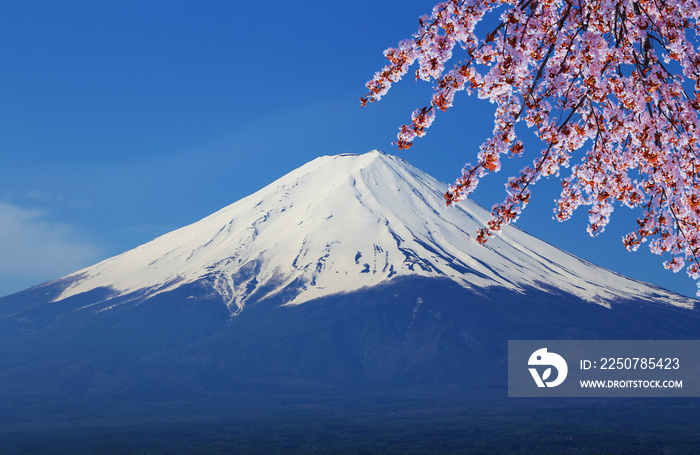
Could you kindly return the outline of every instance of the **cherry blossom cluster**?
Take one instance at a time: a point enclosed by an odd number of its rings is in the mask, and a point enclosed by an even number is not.
[[[400,148],[409,148],[416,137],[423,136],[438,112],[451,108],[457,91],[467,91],[496,105],[493,134],[481,145],[475,165],[466,165],[461,176],[445,193],[447,205],[470,195],[482,177],[501,168],[501,156],[522,156],[525,147],[516,134],[516,125],[524,123],[545,145],[519,174],[508,179],[506,199],[492,208],[492,218],[476,237],[482,243],[520,215],[531,197],[530,186],[545,176],[561,177],[562,191],[555,209],[555,218],[566,221],[579,206],[588,206],[590,235],[604,231],[616,204],[641,209],[636,229],[622,239],[629,251],[648,241],[651,252],[669,255],[665,267],[677,272],[687,265],[686,272],[696,280],[700,278],[700,174],[699,119],[700,65],[699,34],[700,0],[450,0],[437,4],[430,15],[421,17],[418,31],[409,39],[384,52],[389,63],[367,83],[368,94],[361,98],[362,105],[378,100],[415,65],[415,78],[432,82],[435,90],[429,105],[413,112],[411,123],[401,127],[397,142]],[[481,37],[474,31],[485,17],[499,16],[495,28]]]

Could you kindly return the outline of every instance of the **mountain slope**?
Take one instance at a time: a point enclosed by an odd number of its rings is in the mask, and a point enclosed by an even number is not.
[[[399,158],[373,151],[363,155],[322,156],[293,171],[257,192],[195,223],[164,235],[144,245],[58,280],[63,289],[53,300],[58,301],[99,288],[110,288],[112,297],[122,296],[143,299],[201,280],[206,280],[217,294],[223,297],[232,314],[237,314],[248,300],[276,296],[291,305],[338,293],[353,291],[404,276],[448,278],[463,287],[476,291],[496,286],[521,293],[532,288],[555,293],[559,290],[608,307],[613,300],[639,298],[684,307],[693,307],[693,301],[653,286],[624,277],[574,257],[513,227],[508,227],[484,247],[475,241],[476,230],[488,220],[489,213],[469,200],[444,209],[443,193],[446,186]]]

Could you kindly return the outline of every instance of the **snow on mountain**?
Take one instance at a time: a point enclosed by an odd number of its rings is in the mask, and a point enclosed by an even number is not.
[[[475,240],[476,230],[488,220],[490,213],[468,200],[445,209],[443,196],[446,186],[399,158],[375,151],[360,155],[322,156],[300,167],[260,190],[195,223],[164,235],[134,249],[62,278],[67,285],[56,301],[101,287],[111,288],[116,295],[147,297],[203,279],[209,280],[226,301],[233,315],[239,312],[255,290],[258,298],[288,292],[287,304],[293,305],[331,294],[353,291],[407,275],[449,278],[463,287],[475,290],[498,286],[521,292],[534,288],[554,292],[558,289],[605,306],[617,298],[641,298],[678,306],[692,307],[691,300],[601,268],[568,254],[513,227],[507,227],[484,247]]]

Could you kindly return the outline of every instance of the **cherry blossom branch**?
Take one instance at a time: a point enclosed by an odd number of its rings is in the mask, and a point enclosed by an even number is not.
[[[696,279],[700,278],[700,112],[700,0],[449,0],[436,4],[430,16],[421,17],[418,33],[384,52],[390,62],[367,83],[368,93],[361,98],[362,105],[377,101],[417,63],[416,78],[434,82],[435,92],[429,105],[413,112],[411,124],[401,126],[397,142],[400,148],[409,148],[415,139],[424,135],[435,119],[436,110],[449,110],[459,90],[474,93],[496,105],[493,132],[479,148],[476,165],[467,165],[445,194],[446,205],[468,197],[486,174],[500,171],[503,153],[511,157],[525,155],[525,146],[516,133],[516,126],[523,121],[547,145],[533,162],[508,180],[506,199],[493,207],[492,218],[480,232],[480,242],[517,218],[531,198],[530,187],[541,178],[559,174],[575,158],[569,177],[562,177],[562,192],[555,211],[557,220],[567,220],[578,206],[589,205],[589,232],[593,235],[603,231],[610,219],[614,202],[644,210],[635,230],[623,238],[623,244],[632,251],[648,238],[655,238],[649,245],[654,253],[672,252],[673,259],[665,264],[677,272],[688,259],[687,274]],[[500,16],[495,27],[483,37],[476,36],[477,25],[498,9]],[[448,70],[444,68],[457,44],[468,56]],[[680,70],[674,74],[674,63]]]

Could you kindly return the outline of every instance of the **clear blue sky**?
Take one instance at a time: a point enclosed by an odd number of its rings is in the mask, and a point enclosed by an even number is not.
[[[0,2],[0,296],[53,279],[134,247],[171,230],[193,222],[253,192],[318,155],[379,150],[398,155],[442,181],[453,182],[466,161],[474,161],[477,148],[491,130],[492,105],[464,95],[457,98],[457,107],[439,117],[427,136],[406,152],[391,146],[399,125],[409,119],[410,111],[425,104],[432,90],[427,84],[405,79],[380,103],[360,110],[359,101],[366,82],[385,62],[381,51],[413,33],[420,15],[431,11],[432,0],[278,1],[180,1],[176,0],[52,1],[21,0]],[[533,201],[517,224],[521,228],[594,263],[687,295],[695,294],[695,283],[683,275],[662,270],[660,258],[643,249],[633,254],[625,251],[619,239],[634,226],[634,215],[627,209],[617,208],[607,232],[592,240],[585,231],[586,213],[563,225],[550,219],[558,182],[537,183]],[[488,208],[503,197],[505,172],[485,180],[473,198]],[[517,170],[524,162],[513,162],[507,166]]]

